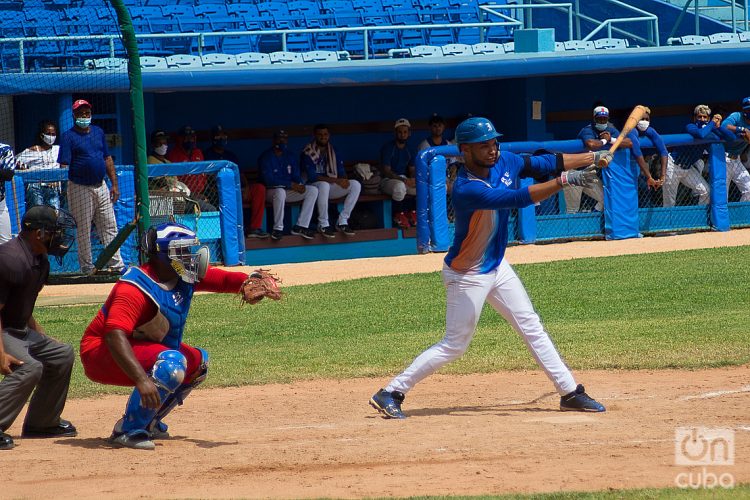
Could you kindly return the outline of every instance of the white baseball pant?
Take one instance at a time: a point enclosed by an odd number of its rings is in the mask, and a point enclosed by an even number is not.
[[[487,274],[473,274],[459,273],[444,265],[442,275],[447,294],[446,333],[442,340],[430,347],[417,357],[407,369],[393,379],[385,389],[390,392],[396,390],[406,393],[420,381],[435,372],[443,366],[463,355],[472,340],[485,301],[489,302],[510,324],[520,334],[537,363],[546,373],[561,396],[576,390],[576,383],[572,374],[561,358],[534,308],[522,283],[504,258],[497,269]]]
[[[727,191],[729,190],[730,184],[733,181],[741,193],[740,201],[745,202],[750,200],[750,174],[747,169],[746,165],[742,162],[741,158],[736,158],[734,159],[727,156],[726,171],[727,169]]]
[[[88,274],[94,271],[91,250],[91,225],[93,221],[99,239],[104,247],[110,244],[117,234],[117,226],[109,191],[104,181],[98,186],[80,185],[68,180],[67,192],[68,204],[71,213],[76,221],[77,229],[78,257],[81,273]],[[111,268],[119,269],[125,266],[118,249],[107,264]]]
[[[318,189],[317,205],[318,213],[318,223],[319,227],[324,228],[330,226],[328,215],[329,203],[330,199],[337,199],[346,196],[344,203],[343,209],[340,213],[337,221],[337,225],[346,225],[353,209],[359,197],[361,190],[361,184],[355,180],[350,180],[347,189],[337,184],[324,181],[320,181],[313,183]]]
[[[405,183],[399,179],[386,178],[381,181],[380,188],[383,193],[391,196],[393,201],[402,201],[407,194],[414,196],[416,196],[416,187],[407,187]]]
[[[588,196],[596,200],[595,210],[602,212],[604,208],[604,199],[603,186],[601,180],[597,178],[591,185],[586,187],[574,186],[564,186],[563,193],[566,209],[566,213],[570,214],[579,212],[580,208],[582,194],[584,193]]]
[[[698,205],[707,205],[710,200],[710,191],[709,186],[701,174],[703,164],[702,160],[699,160],[688,168],[683,168],[675,163],[670,155],[668,159],[665,181],[663,187],[663,207],[673,207],[675,206],[678,189],[680,182],[692,190],[695,195],[699,196]]]
[[[292,202],[303,201],[302,206],[296,224],[307,229],[309,226],[318,193],[318,188],[307,184],[304,194],[290,189],[280,188],[267,188],[266,193],[266,200],[272,202],[273,206],[274,224],[272,229],[282,231],[284,227],[284,208],[287,201]]]
[[[12,230],[10,218],[5,196],[0,201],[0,244],[4,243],[11,240],[12,234]]]

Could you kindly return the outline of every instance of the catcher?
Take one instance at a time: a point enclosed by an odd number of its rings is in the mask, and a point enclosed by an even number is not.
[[[243,301],[255,304],[265,296],[277,300],[281,297],[277,278],[264,270],[258,270],[249,276],[241,272],[231,272],[208,266],[209,252],[207,247],[200,247],[194,232],[181,224],[167,223],[150,228],[143,236],[140,246],[149,259],[143,266],[130,268],[115,285],[106,301],[86,330],[81,341],[81,358],[87,377],[96,382],[109,385],[134,386],[134,390],[127,402],[124,415],[115,425],[109,442],[115,446],[150,450],[156,448],[153,440],[170,436],[163,418],[176,406],[181,404],[191,391],[206,379],[208,368],[208,352],[181,342],[193,294],[197,291],[239,293]]]

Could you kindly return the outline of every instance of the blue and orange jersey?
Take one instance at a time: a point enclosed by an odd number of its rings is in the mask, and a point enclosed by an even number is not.
[[[490,168],[487,178],[478,178],[463,167],[459,170],[452,192],[452,201],[455,217],[455,232],[454,241],[445,258],[446,264],[456,271],[461,272],[486,274],[494,270],[503,259],[508,239],[508,220],[511,209],[524,207],[532,204],[528,187],[518,188],[518,178],[554,174],[558,171],[556,155],[543,155],[531,157],[524,157],[508,152],[501,152],[496,164]]]

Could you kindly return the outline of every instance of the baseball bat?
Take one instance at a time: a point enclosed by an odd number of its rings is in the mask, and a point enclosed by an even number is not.
[[[637,105],[633,110],[627,119],[625,124],[620,134],[610,148],[609,153],[613,155],[629,132],[635,128],[637,124],[646,114],[650,114],[650,110],[648,107],[641,105]],[[607,167],[610,162],[603,157],[598,164],[599,167]]]

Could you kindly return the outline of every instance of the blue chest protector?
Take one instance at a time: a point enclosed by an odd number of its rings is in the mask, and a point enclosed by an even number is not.
[[[120,279],[137,287],[154,302],[158,309],[156,317],[147,324],[138,327],[138,331],[134,332],[134,337],[139,338],[139,334],[144,338],[154,339],[154,335],[160,337],[168,327],[166,335],[158,342],[172,349],[178,349],[181,342],[194,291],[194,284],[189,284],[180,279],[172,290],[164,290],[156,282],[140,269],[132,266]]]

